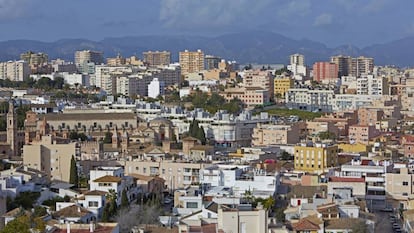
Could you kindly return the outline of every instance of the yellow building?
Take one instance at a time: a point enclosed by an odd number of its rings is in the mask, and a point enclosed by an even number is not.
[[[294,164],[295,170],[311,172],[316,173],[322,173],[326,169],[330,167],[334,167],[338,165],[338,145],[332,145],[321,143],[310,143],[306,144],[304,143],[294,147]]]
[[[185,75],[189,73],[199,72],[203,70],[204,70],[204,53],[200,50],[194,51],[190,51],[186,50],[183,52],[179,52],[179,61],[181,68],[181,72],[184,76]]]
[[[285,96],[285,94],[289,89],[294,87],[294,80],[287,76],[282,76],[284,77],[276,77],[274,80],[274,95],[275,97],[284,98]]]

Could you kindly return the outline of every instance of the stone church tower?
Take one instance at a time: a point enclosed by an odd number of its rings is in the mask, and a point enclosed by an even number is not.
[[[9,109],[7,115],[7,142],[10,146],[10,156],[15,156],[18,154],[17,137],[17,116],[15,112],[14,105],[14,101],[10,99],[9,105]]]

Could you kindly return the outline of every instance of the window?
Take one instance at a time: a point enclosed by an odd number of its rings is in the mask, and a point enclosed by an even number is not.
[[[196,202],[187,202],[186,204],[186,208],[198,208],[198,203]]]
[[[408,182],[404,181],[403,184],[403,186],[408,186]]]
[[[89,201],[88,204],[89,207],[98,207],[98,202],[96,201]]]
[[[143,168],[143,173],[146,173],[146,168]]]
[[[162,174],[165,174],[165,169],[162,169]]]

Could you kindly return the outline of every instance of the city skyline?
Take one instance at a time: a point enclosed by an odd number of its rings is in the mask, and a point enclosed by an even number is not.
[[[0,28],[8,33],[0,35],[0,41],[23,39],[47,41],[54,41],[66,38],[82,38],[94,40],[99,40],[109,37],[136,36],[145,35],[192,35],[215,36],[249,30],[263,30],[276,32],[294,39],[307,39],[321,42],[331,47],[347,44],[351,44],[360,47],[387,42],[414,35],[414,22],[409,22],[410,11],[412,3],[387,0],[378,0],[348,1],[338,0],[325,2],[305,0],[284,1],[262,0],[253,2],[245,0],[238,0],[222,1],[216,0],[202,1],[196,0],[190,1],[180,0],[140,1],[106,1],[82,1],[78,0],[61,2],[46,0],[0,0]]]

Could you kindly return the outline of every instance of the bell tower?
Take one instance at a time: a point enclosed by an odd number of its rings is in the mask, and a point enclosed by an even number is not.
[[[14,101],[10,99],[9,104],[9,109],[7,115],[7,142],[10,146],[10,156],[16,156],[18,153],[17,148],[17,118],[14,107]]]

